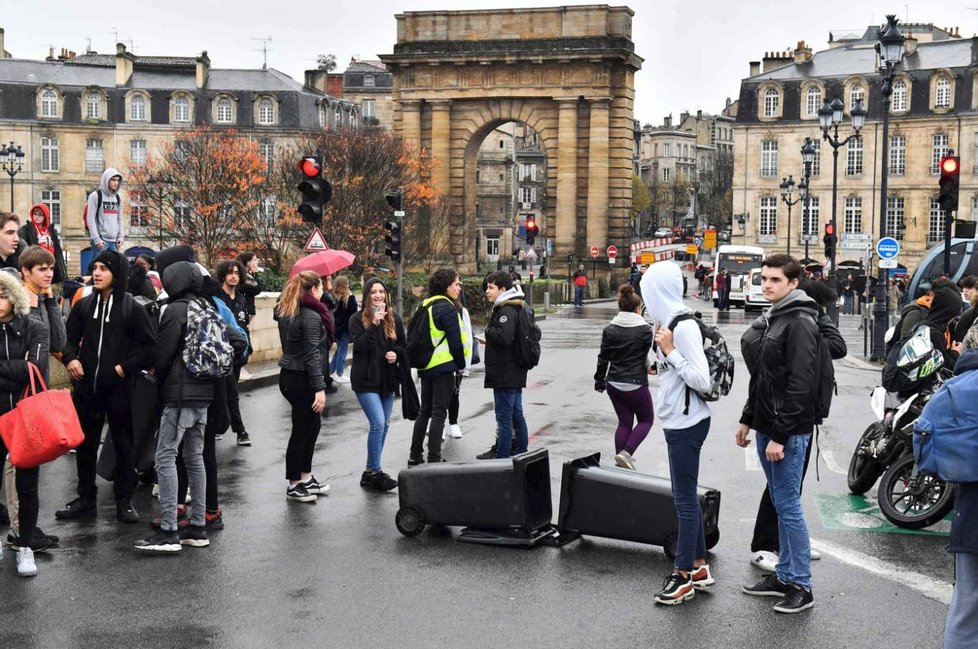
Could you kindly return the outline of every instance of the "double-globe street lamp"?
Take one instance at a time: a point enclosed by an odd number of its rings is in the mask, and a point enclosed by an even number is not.
[[[837,225],[838,155],[839,148],[858,138],[865,121],[866,113],[861,99],[857,101],[850,111],[851,123],[854,132],[843,140],[839,138],[839,128],[843,121],[844,104],[837,96],[831,103],[827,101],[819,111],[819,120],[824,140],[833,147],[832,207],[831,212],[831,236],[836,237],[838,232]],[[837,248],[834,241],[830,248],[829,268],[829,286],[837,293],[837,273],[836,264]],[[839,321],[838,308],[834,302],[829,305],[827,312],[835,323]]]
[[[793,191],[796,184],[790,174],[786,180],[784,177],[780,187],[781,198],[788,208],[787,223],[787,247],[786,254],[791,255],[791,227],[792,223],[791,214],[791,208],[803,200],[807,191],[807,186],[803,180],[798,184],[799,192],[799,197],[793,199]]]
[[[875,46],[880,59],[880,75],[882,102],[882,153],[881,168],[879,230],[880,239],[886,236],[888,207],[887,203],[888,175],[889,115],[895,66],[900,63],[903,58],[906,39],[897,26],[898,20],[894,15],[887,15],[887,24],[878,30],[879,41]],[[880,264],[877,276],[875,295],[873,341],[871,359],[882,361],[885,357],[885,333],[888,327],[889,317],[889,308],[887,295],[889,271]]]
[[[799,185],[799,189],[802,195],[803,202],[803,224],[804,258],[806,264],[809,260],[809,244],[813,233],[810,230],[810,219],[809,215],[810,201],[810,180],[816,152],[814,141],[811,137],[806,137],[801,150],[803,165],[803,180]]]
[[[20,145],[15,145],[12,140],[8,146],[4,145],[0,150],[0,167],[10,176],[10,208],[11,212],[15,212],[14,197],[14,178],[22,169],[25,155]]]

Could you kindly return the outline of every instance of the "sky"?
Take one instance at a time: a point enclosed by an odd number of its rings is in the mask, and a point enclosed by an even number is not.
[[[592,1],[530,2],[523,0],[373,0],[366,2],[327,0],[263,0],[196,0],[180,3],[138,0],[87,0],[83,3],[49,0],[0,0],[0,27],[5,29],[6,49],[19,58],[43,59],[50,46],[85,52],[89,38],[93,51],[115,53],[115,42],[126,42],[137,55],[195,56],[206,49],[213,68],[260,68],[266,45],[268,65],[302,82],[304,70],[316,67],[316,56],[327,52],[336,55],[340,72],[352,58],[376,59],[379,54],[391,53],[396,40],[395,14],[410,11],[505,8],[600,4]],[[760,60],[766,51],[792,49],[803,39],[817,52],[826,48],[829,32],[863,32],[867,26],[884,24],[886,12],[906,20],[959,28],[963,38],[978,34],[978,0],[949,3],[894,4],[870,0],[856,3],[851,0],[740,0],[633,0],[624,4],[634,10],[632,33],[636,53],[645,60],[636,77],[635,119],[659,126],[666,115],[699,110],[719,114],[728,98],[737,99],[740,81],[749,72],[749,61]]]

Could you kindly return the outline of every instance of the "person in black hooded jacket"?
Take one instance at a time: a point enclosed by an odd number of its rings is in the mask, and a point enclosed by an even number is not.
[[[952,369],[959,356],[960,344],[953,341],[953,332],[948,329],[960,314],[962,301],[960,289],[951,282],[935,283],[934,296],[931,303],[931,307],[919,326],[927,326],[930,331],[930,338],[935,349],[940,349],[944,355],[946,369]],[[904,337],[908,336],[912,333],[904,331]]]
[[[72,397],[86,438],[77,450],[78,497],[55,514],[60,520],[96,516],[96,462],[103,421],[107,417],[113,441],[116,459],[114,486],[117,516],[121,522],[136,523],[139,519],[131,501],[136,476],[133,446],[130,400],[130,380],[137,372],[151,367],[155,333],[147,312],[127,293],[128,261],[122,253],[106,250],[97,255],[90,266],[94,291],[73,306],[66,325],[67,340],[62,358],[74,386]]]

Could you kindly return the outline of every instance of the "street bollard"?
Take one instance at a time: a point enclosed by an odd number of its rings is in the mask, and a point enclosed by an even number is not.
[[[549,291],[545,291],[543,295],[543,307],[545,311],[550,309],[550,295]]]

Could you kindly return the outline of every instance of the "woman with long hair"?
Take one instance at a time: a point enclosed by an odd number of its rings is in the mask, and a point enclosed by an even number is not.
[[[349,336],[353,343],[353,361],[351,371],[351,386],[369,422],[366,467],[361,477],[360,486],[380,491],[389,491],[397,487],[397,481],[381,470],[381,457],[390,422],[395,394],[399,392],[399,378],[398,361],[405,362],[405,331],[400,317],[393,310],[386,285],[379,278],[372,278],[365,283],[362,310],[355,313],[349,320]]]
[[[626,284],[618,288],[618,303],[620,311],[603,330],[595,377],[595,389],[600,392],[606,390],[618,418],[618,424],[615,434],[615,462],[618,466],[632,470],[636,468],[633,455],[650,431],[654,417],[652,400],[648,385],[650,361],[648,356],[653,342],[653,328],[640,314],[642,302],[632,285]]]
[[[345,384],[348,380],[343,376],[346,363],[347,350],[350,339],[348,326],[351,316],[357,312],[357,301],[350,290],[348,280],[345,276],[338,276],[333,283],[333,293],[337,303],[333,311],[336,334],[336,349],[330,363],[329,369],[334,381]]]
[[[277,320],[282,348],[279,385],[281,392],[292,406],[292,428],[286,454],[287,499],[303,502],[315,501],[318,495],[328,493],[328,484],[319,482],[312,473],[312,462],[315,445],[321,428],[321,414],[325,407],[326,384],[323,372],[323,348],[328,349],[332,342],[333,324],[331,315],[321,300],[324,289],[322,279],[315,272],[305,271],[289,279],[283,288],[275,316]]]

